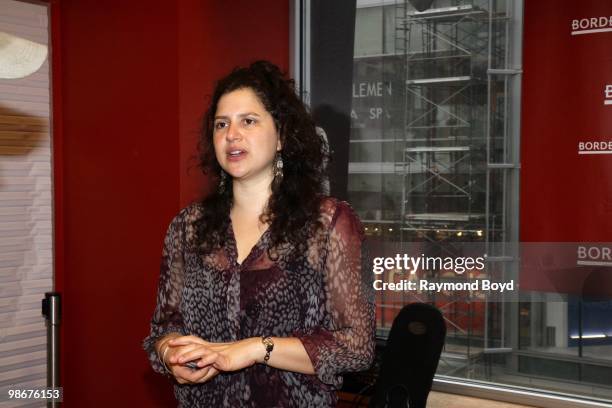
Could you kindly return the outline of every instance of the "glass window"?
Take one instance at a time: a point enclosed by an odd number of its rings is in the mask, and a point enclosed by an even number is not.
[[[381,54],[383,50],[383,31],[381,30],[383,9],[380,7],[370,7],[366,8],[361,8],[356,11],[355,34],[355,43],[354,55],[372,55]]]
[[[340,101],[350,92],[350,106],[333,105],[328,85],[325,98],[313,88],[310,101],[314,111],[330,104],[341,123],[348,116],[349,129],[327,132],[328,137],[343,139],[334,150],[340,157],[331,178],[348,176],[345,185],[337,187],[360,215],[373,256],[388,256],[396,253],[445,254],[456,257],[469,252],[486,254],[486,269],[477,272],[473,267],[462,275],[445,273],[442,268],[418,271],[417,275],[438,282],[458,282],[466,279],[520,281],[521,275],[530,272],[520,266],[519,217],[520,76],[522,40],[522,0],[434,0],[429,8],[419,13],[410,1],[382,1],[360,0],[356,2],[351,90],[338,84],[334,89]],[[434,304],[443,312],[447,325],[447,337],[437,374],[455,379],[478,380],[501,385],[515,385],[612,401],[612,302],[610,298],[586,299],[579,296],[517,290],[506,296],[428,291],[416,293],[377,291],[377,335],[386,338],[393,320],[403,305],[414,300]],[[313,47],[311,86],[316,87],[319,82],[333,83],[335,75],[344,80],[348,73],[333,73],[339,62],[328,63],[331,68],[327,72]],[[399,278],[397,269],[382,275],[385,282]]]

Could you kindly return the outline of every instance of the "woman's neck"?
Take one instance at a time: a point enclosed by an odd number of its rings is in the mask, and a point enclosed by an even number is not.
[[[267,178],[261,178],[263,179],[256,180],[242,181],[234,179],[233,184],[233,202],[232,213],[234,214],[238,213],[242,215],[250,215],[259,217],[264,211],[271,195],[271,180]]]

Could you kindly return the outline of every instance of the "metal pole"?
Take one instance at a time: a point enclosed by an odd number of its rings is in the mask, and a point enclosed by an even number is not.
[[[45,317],[47,325],[47,387],[57,389],[60,387],[59,367],[59,330],[61,311],[61,298],[59,293],[55,292],[46,292],[45,297],[42,301],[42,313]],[[60,402],[52,400],[47,403],[47,407],[59,407]]]

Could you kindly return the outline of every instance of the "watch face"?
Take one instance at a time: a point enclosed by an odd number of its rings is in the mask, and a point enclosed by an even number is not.
[[[270,337],[262,339],[262,343],[266,346],[266,351],[271,352],[274,346],[274,344]]]

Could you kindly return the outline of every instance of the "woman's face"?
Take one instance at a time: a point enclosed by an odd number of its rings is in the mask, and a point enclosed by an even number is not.
[[[220,98],[215,115],[213,139],[216,157],[221,167],[236,180],[242,181],[251,180],[272,179],[274,162],[276,152],[281,150],[280,138],[273,119],[252,89],[248,88],[241,88],[225,94]]]

